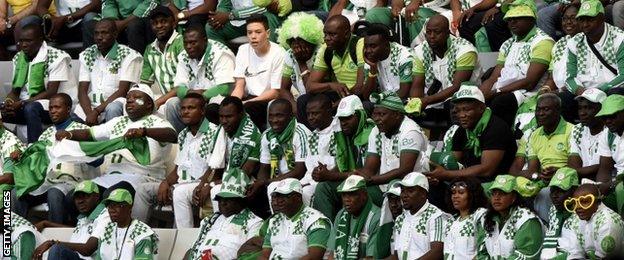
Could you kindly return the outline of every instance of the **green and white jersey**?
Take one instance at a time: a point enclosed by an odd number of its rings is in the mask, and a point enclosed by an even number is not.
[[[554,44],[554,40],[540,29],[534,27],[523,39],[519,39],[517,36],[513,36],[502,44],[500,50],[497,60],[497,65],[503,65],[500,75],[492,89],[500,89],[518,80],[526,78],[530,63],[539,63],[548,66],[551,61],[552,49]],[[528,91],[524,89],[513,91],[519,105],[526,98],[535,95],[540,86],[545,82],[547,76],[545,73],[536,85],[535,89]]]
[[[479,227],[478,251],[477,259],[536,259],[539,255],[542,245],[543,233],[541,223],[537,215],[525,208],[519,207],[511,208],[508,219],[503,221],[498,216],[494,216],[494,226],[493,231],[487,235],[482,224]]]
[[[452,146],[453,138],[457,130],[461,128],[459,125],[453,124],[455,125],[451,125],[447,131],[445,133],[442,141],[443,143],[443,147],[442,151],[445,152],[452,152]]]
[[[541,252],[540,259],[553,259],[562,252],[557,252],[558,244],[561,237],[562,228],[565,221],[573,215],[565,210],[559,212],[553,204],[549,211],[548,222],[548,226],[545,235],[543,248]]]
[[[235,55],[223,44],[209,39],[203,56],[200,60],[194,59],[189,57],[187,51],[182,51],[178,56],[178,61],[173,86],[180,88],[184,88],[192,90],[202,89],[207,90],[223,84],[229,84],[234,82]]]
[[[300,71],[299,65],[292,52],[292,49],[288,49],[285,54],[282,75],[283,78],[290,78],[293,86],[297,91],[299,96],[307,93],[306,89],[304,85],[303,79],[301,75],[303,71]],[[306,63],[309,71],[312,67],[315,59],[314,54]]]
[[[377,205],[371,205],[369,212],[363,212],[360,214],[366,214],[366,218],[361,230],[355,230],[357,227],[357,218],[347,212],[344,208],[340,210],[336,216],[327,247],[329,251],[333,251],[334,259],[360,259],[368,257],[373,257],[377,256],[376,247],[379,239],[384,240],[388,238],[383,237],[379,238],[381,210]],[[344,236],[347,236],[348,245],[338,245],[337,239]],[[350,232],[358,232],[357,236],[350,237]],[[341,226],[341,223],[348,223],[348,226]],[[351,245],[357,245],[357,249],[356,247]]]
[[[390,42],[390,53],[387,59],[377,62],[378,71],[377,82],[379,87],[377,92],[391,91],[395,92],[399,90],[401,83],[412,83],[413,52],[410,49],[395,42]],[[364,66],[365,75],[369,75],[370,67],[367,63]]]
[[[93,180],[98,184],[102,186],[107,187],[118,182],[120,177],[136,178],[137,183],[130,179],[129,182],[134,184],[144,181],[146,177],[158,180],[164,179],[165,173],[165,160],[170,153],[171,145],[167,143],[161,143],[153,139],[148,137],[147,140],[149,148],[149,153],[150,161],[149,165],[142,165],[138,163],[136,159],[128,149],[122,149],[106,155],[104,158],[105,162],[110,162],[106,173],[115,173],[113,174],[106,174]],[[94,126],[90,128],[92,138],[99,141],[112,139],[123,136],[129,129],[136,128],[169,128],[173,130],[173,128],[169,122],[155,115],[151,114],[133,122],[128,116],[123,116],[117,117],[103,124]]]
[[[126,18],[131,15],[142,18],[148,16],[151,10],[157,6],[161,1],[155,0],[102,0],[102,9],[101,13],[103,18],[112,18],[116,20],[122,20]]]
[[[308,154],[307,147],[308,138],[310,134],[310,132],[305,125],[298,123],[296,124],[292,140],[286,143],[278,143],[276,139],[269,141],[267,135],[268,129],[264,132],[261,139],[260,156],[260,163],[265,164],[271,164],[271,148],[280,145],[284,152],[284,154],[278,163],[278,173],[282,174],[290,172],[294,167],[294,163],[299,162],[305,162]]]
[[[308,136],[307,147],[308,145],[308,153],[305,162],[307,171],[305,176],[301,180],[301,184],[316,183],[311,177],[313,169],[321,163],[327,165],[328,170],[336,167],[336,162],[335,158],[336,154],[336,142],[334,133],[341,130],[338,119],[334,119],[330,125],[324,129],[314,129]]]
[[[621,254],[624,249],[624,222],[621,217],[615,212],[601,203],[596,211],[588,221],[581,220],[576,214],[567,219],[564,223],[559,244],[559,252],[567,252],[567,259],[599,259],[613,257],[617,253]]]
[[[174,30],[168,41],[166,43],[163,51],[160,50],[158,40],[155,40],[154,42],[147,46],[143,56],[144,57],[141,75],[141,81],[150,85],[155,82],[157,82],[163,95],[167,93],[174,88],[174,78],[176,74],[176,69],[178,62],[178,55],[184,51],[183,38],[181,34]]]
[[[75,184],[85,179],[90,179],[93,177],[91,173],[92,167],[85,164],[59,163],[51,162],[48,167],[48,173],[43,183],[35,190],[29,193],[32,195],[39,195],[44,193],[48,190],[53,187],[57,188],[66,194],[73,188]],[[56,141],[55,135],[57,131],[56,127],[54,125],[47,128],[38,139],[40,141],[49,141],[50,145],[54,145]],[[73,130],[88,129],[89,127],[80,123],[71,121],[67,127],[63,130],[69,131]]]
[[[427,137],[423,134],[422,130],[418,124],[408,117],[404,117],[399,129],[397,133],[388,138],[385,133],[381,132],[377,126],[373,128],[369,136],[367,156],[373,156],[380,157],[381,161],[381,165],[379,170],[379,174],[384,174],[392,170],[399,168],[400,164],[400,157],[402,153],[417,153],[418,157],[414,166],[414,171],[422,172],[426,170],[428,159],[426,155],[428,143]],[[385,191],[386,185],[382,185],[382,191]]]
[[[88,239],[92,236],[94,230],[99,228],[103,228],[111,222],[110,217],[106,208],[103,203],[98,205],[88,216],[84,215],[78,216],[78,220],[69,241],[71,243],[86,243]],[[86,256],[80,255],[81,258],[89,260],[94,259],[90,256]]]
[[[18,151],[22,152],[26,149],[26,145],[25,145],[11,132],[7,130],[3,127],[0,127],[0,169],[2,169],[1,175],[7,172],[12,172],[12,167],[14,163],[12,159],[11,160],[11,155],[14,151]]]
[[[574,36],[566,35],[555,43],[552,49],[552,59],[549,68],[553,79],[557,88],[560,90],[564,89],[566,86],[567,72],[568,50],[567,45],[569,40]]]
[[[607,132],[599,141],[599,146],[598,150],[599,156],[607,157],[611,157],[615,163],[614,166],[617,174],[624,174],[624,138],[612,132]]]
[[[600,40],[593,45],[603,57],[606,62],[618,71],[618,76],[605,67],[592,51],[587,42],[585,35],[581,32],[568,41],[567,46],[569,52],[568,56],[567,77],[566,83],[569,90],[573,93],[580,87],[589,88],[598,88],[604,91],[614,87],[619,86],[624,82],[624,74],[622,74],[622,69],[621,64],[624,59],[624,31],[611,25],[604,23],[604,32]]]
[[[462,12],[467,10],[470,8],[475,6],[481,2],[483,1],[479,0],[460,0],[461,8],[461,10]]]
[[[89,82],[90,84],[88,95],[92,106],[96,107],[118,90],[120,80],[135,83],[139,83],[143,59],[141,54],[126,46],[121,44],[115,43],[109,52],[104,56],[101,54],[96,45],[92,45],[79,54],[80,67],[79,82]]]
[[[251,238],[258,235],[262,223],[261,219],[246,208],[239,213],[228,217],[226,217],[220,213],[216,213],[209,217],[204,218],[201,223],[198,236],[195,241],[190,250],[190,259],[200,259],[205,251],[209,250],[213,259],[236,259],[238,250],[242,244]]]
[[[482,222],[482,218],[486,211],[486,208],[478,208],[475,212],[464,218],[458,216],[450,222],[446,231],[446,236],[444,240],[444,259],[453,260],[458,259],[474,259],[477,253],[477,228]]]
[[[569,151],[571,156],[575,155],[580,157],[583,163],[582,167],[585,167],[598,164],[600,159],[600,155],[598,152],[599,144],[600,140],[608,138],[609,129],[605,127],[601,132],[595,135],[592,135],[589,128],[579,123],[573,129],[570,138],[570,149]]]
[[[405,211],[396,218],[393,233],[394,246],[393,250],[400,260],[417,259],[429,251],[431,242],[445,242],[447,226],[453,217],[428,202],[426,202],[415,214],[411,214],[409,211]]]
[[[98,248],[93,259],[100,260],[133,259],[156,259],[158,252],[158,237],[148,225],[138,220],[132,220],[129,226],[125,228],[119,228],[116,222],[110,222],[106,225],[102,225],[93,231],[92,236],[98,239]]]
[[[218,127],[218,126],[204,119],[200,127],[194,136],[188,127],[183,129],[178,135],[178,139],[179,149],[174,163],[177,165],[178,183],[182,183],[198,181],[200,177],[204,174],[209,167],[210,158],[214,147],[215,137]],[[223,156],[223,154],[217,154],[214,156]]]
[[[429,45],[426,41],[415,48],[415,57],[413,69],[414,76],[420,76],[425,78],[424,93],[427,93],[436,79],[441,82],[441,90],[448,88],[452,86],[454,76],[457,71],[473,71],[478,65],[477,53],[476,49],[471,43],[464,39],[450,35],[447,41],[447,50],[443,57],[437,57]],[[441,108],[443,104],[439,103],[430,107]],[[473,78],[476,78],[478,73],[474,73]]]
[[[34,250],[46,240],[41,233],[37,231],[34,225],[24,218],[12,212],[11,213],[11,239],[10,237],[11,245],[10,259],[15,259],[19,260],[24,259],[31,259]]]
[[[270,218],[266,236],[264,237],[263,248],[271,248],[272,250],[269,259],[273,260],[282,259],[284,260],[289,259],[299,259],[307,253],[309,247],[313,247],[326,248],[332,227],[330,221],[320,212],[310,207],[302,206],[301,210],[290,219],[286,215],[279,213]]]

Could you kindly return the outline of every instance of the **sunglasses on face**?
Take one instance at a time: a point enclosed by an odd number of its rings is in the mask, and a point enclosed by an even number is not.
[[[564,203],[564,208],[568,211],[574,213],[577,208],[579,207],[586,210],[593,206],[593,205],[595,201],[595,196],[592,194],[587,194],[589,195],[585,195],[577,197],[570,198],[565,200]]]
[[[456,182],[451,185],[451,190],[456,189],[467,189],[468,187],[467,183],[466,183],[462,181],[458,182]]]

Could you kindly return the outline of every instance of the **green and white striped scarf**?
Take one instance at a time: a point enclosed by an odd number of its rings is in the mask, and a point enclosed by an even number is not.
[[[456,67],[457,59],[456,55],[459,50],[460,46],[470,44],[467,40],[450,35],[447,41],[448,48],[446,54],[445,52],[445,57],[448,57],[448,63],[446,68],[447,72],[446,76],[449,82],[452,82]],[[425,70],[425,82],[426,86],[431,86],[436,78],[433,72],[433,68],[432,63],[436,57],[428,43],[425,41],[423,44],[423,63]]]
[[[338,217],[336,227],[336,242],[335,258],[337,259],[344,260],[359,259],[359,254],[360,234],[364,229],[370,214],[372,214],[371,209],[373,206],[369,198],[366,203],[359,216],[354,218],[354,217],[344,209]],[[355,227],[350,226],[355,222]]]

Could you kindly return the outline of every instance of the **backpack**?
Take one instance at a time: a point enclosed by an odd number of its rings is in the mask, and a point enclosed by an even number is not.
[[[347,47],[347,50],[349,53],[351,60],[357,65],[358,61],[356,51],[357,47],[356,49],[357,44],[361,37],[353,36]],[[326,49],[323,57],[324,61],[327,66],[327,71],[329,71],[333,73],[332,63],[331,62],[333,58],[334,52],[335,51],[331,50]]]

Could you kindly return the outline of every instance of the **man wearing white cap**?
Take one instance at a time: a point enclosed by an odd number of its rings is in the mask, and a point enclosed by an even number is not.
[[[594,176],[598,171],[600,156],[598,153],[598,144],[600,140],[608,135],[608,130],[605,126],[603,121],[595,117],[601,107],[601,103],[606,99],[607,95],[602,91],[596,88],[591,88],[584,91],[582,95],[575,98],[578,104],[578,113],[580,123],[575,126],[572,131],[569,142],[570,149],[567,163],[569,167],[574,168],[582,176]]]
[[[340,196],[336,191],[337,186],[349,176],[343,172],[352,171],[363,166],[366,155],[369,134],[374,126],[373,120],[369,120],[359,97],[354,95],[350,95],[341,99],[335,117],[340,123],[340,130],[334,133],[334,137],[336,149],[336,167],[332,169],[320,168],[312,174],[313,179],[319,182],[314,192],[314,200],[313,207],[321,212],[331,219],[333,219],[341,204]]]
[[[475,84],[465,82],[454,95],[452,100],[456,110],[458,122],[461,128],[454,133],[452,144],[454,158],[466,168],[458,170],[448,170],[441,167],[437,167],[426,175],[439,180],[449,180],[459,177],[477,177],[484,181],[492,180],[495,174],[508,172],[516,153],[517,145],[510,127],[503,121],[492,113],[490,109],[486,106],[483,94]]]
[[[170,143],[177,143],[177,135],[171,124],[154,114],[154,96],[150,87],[144,84],[139,84],[130,88],[126,97],[126,110],[129,115],[117,117],[103,124],[94,126],[89,129],[66,131],[56,131],[57,140],[66,139],[77,141],[107,140],[119,137],[132,138],[147,138],[148,148],[144,151],[149,158],[149,164],[145,165],[140,164],[137,158],[127,149],[118,150],[105,156],[104,161],[110,163],[105,174],[94,179],[95,183],[106,188],[122,181],[130,182],[138,193],[149,192],[155,198],[161,180],[165,177],[166,172],[165,161],[171,147]],[[147,220],[149,204],[136,203],[133,212],[138,219]]]
[[[302,186],[298,179],[288,178],[279,182],[272,194],[273,209],[280,214],[274,215],[269,221],[267,233],[264,239],[262,255],[257,259],[322,259],[326,249],[331,230],[331,223],[322,213],[303,204],[302,195]]]
[[[400,182],[401,190],[401,198],[405,211],[396,219],[394,227],[393,236],[394,246],[393,251],[395,259],[443,259],[443,252],[445,233],[447,226],[451,220],[451,216],[428,202],[427,197],[429,186],[427,177],[421,173],[417,172],[412,172],[405,176]]]

